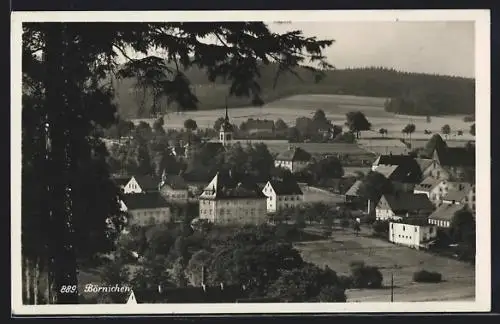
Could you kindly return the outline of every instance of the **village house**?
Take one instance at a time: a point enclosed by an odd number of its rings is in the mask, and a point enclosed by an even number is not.
[[[218,224],[255,224],[253,225],[262,224],[267,222],[267,198],[262,192],[258,185],[245,175],[235,175],[230,171],[227,172],[218,172],[212,180],[204,189],[202,193],[199,197],[199,202],[200,218]]]
[[[471,147],[446,147],[442,148],[438,147],[432,151],[432,158],[448,173],[450,178],[459,179],[463,179],[467,174],[474,175],[475,171],[475,150],[473,146]]]
[[[356,181],[347,191],[344,195],[344,198],[345,202],[350,203],[356,202],[359,201],[360,197],[359,194],[359,190],[362,183],[362,180],[356,180]]]
[[[434,206],[429,199],[426,194],[418,194],[402,192],[400,193],[382,195],[375,209],[376,220],[401,220],[410,216],[427,216],[434,210]]]
[[[401,165],[378,165],[374,171],[381,174],[391,182],[393,186],[395,191],[409,192],[413,192],[415,185],[421,181],[421,175],[420,170],[415,162],[408,162],[407,164]]]
[[[130,176],[118,175],[113,175],[111,178],[114,183],[115,183],[122,193],[124,193],[125,186],[128,184],[131,179],[131,177]]]
[[[171,218],[171,212],[169,203],[157,192],[150,192],[148,193],[132,193],[123,195],[120,203],[122,212],[130,213],[129,225],[130,224],[143,226],[158,223],[169,222]]]
[[[450,228],[454,216],[457,211],[467,208],[465,205],[459,204],[448,204],[442,203],[428,218],[428,223],[436,226],[440,228]]]
[[[300,187],[296,181],[288,180],[289,181],[272,180],[267,182],[262,191],[267,198],[267,213],[274,213],[278,211],[283,209],[295,207],[299,205],[303,202],[303,193]]]
[[[160,182],[160,179],[156,177],[146,175],[144,176],[132,176],[125,186],[124,185],[123,192],[126,194],[135,193],[139,193],[158,192],[158,186]]]
[[[415,160],[419,166],[422,174],[423,179],[430,177],[440,180],[449,180],[450,176],[449,172],[444,168],[436,161],[433,159],[420,158],[416,158]]]
[[[448,189],[442,200],[443,204],[457,204],[466,205],[469,209],[475,213],[476,207],[475,185],[467,183],[461,182],[449,182]]]
[[[275,167],[279,167],[290,170],[293,173],[298,172],[306,168],[310,163],[312,158],[311,154],[302,149],[298,147],[294,147],[290,146],[289,149],[279,154],[275,159]]]
[[[382,155],[378,156],[376,160],[373,162],[372,167],[372,171],[376,171],[377,167],[384,166],[396,166],[409,165],[417,162],[415,160],[412,156],[406,155],[396,155],[390,154],[388,155]]]
[[[159,185],[159,191],[162,196],[168,201],[181,202],[187,202],[189,196],[188,193],[188,187],[182,176],[178,175],[167,175],[165,170],[162,175],[160,184]]]
[[[437,179],[432,176],[428,176],[420,183],[415,186],[414,191],[415,194],[426,194],[430,200],[435,206],[439,206],[442,202],[443,195],[447,192],[448,185],[448,181],[446,180]]]
[[[437,226],[427,223],[427,218],[419,218],[415,219],[409,218],[399,222],[389,222],[389,241],[396,244],[406,246],[417,249],[428,248],[431,242],[435,240],[437,236]]]

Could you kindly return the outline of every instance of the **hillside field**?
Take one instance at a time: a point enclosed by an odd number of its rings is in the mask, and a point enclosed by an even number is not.
[[[434,133],[440,133],[442,126],[448,124],[451,129],[451,133],[448,137],[448,146],[463,146],[468,141],[476,138],[468,133],[472,122],[463,122],[463,115],[452,115],[435,117],[431,116],[431,120],[428,124],[425,116],[416,116],[398,115],[384,111],[385,98],[364,97],[341,95],[296,95],[270,103],[260,108],[252,107],[230,109],[229,116],[232,122],[238,126],[249,118],[277,120],[281,118],[290,126],[294,126],[296,118],[306,116],[311,118],[316,110],[322,109],[330,120],[337,125],[345,125],[345,114],[350,111],[362,111],[372,125],[372,130],[361,132],[360,144],[367,150],[379,154],[390,153],[397,154],[406,153],[406,147],[398,140],[404,137],[401,131],[407,123],[414,123],[417,129],[412,135],[412,142],[414,147],[423,146],[432,135],[424,134],[425,129]],[[212,110],[193,111],[182,113],[169,113],[164,116],[165,128],[181,129],[184,121],[189,118],[196,120],[199,128],[211,128],[217,118],[224,116],[224,109]],[[286,141],[265,141],[272,151],[281,151],[286,149]],[[332,147],[332,152],[339,150],[343,152],[348,150],[359,151],[364,149],[352,145],[343,147]],[[132,119],[136,124],[142,121],[152,124],[155,119]],[[383,138],[378,132],[381,127],[388,130],[387,138]],[[457,130],[462,130],[464,135],[457,135]],[[310,145],[306,145],[311,150],[316,150]]]

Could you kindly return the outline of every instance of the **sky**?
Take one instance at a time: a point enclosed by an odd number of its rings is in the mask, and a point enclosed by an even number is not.
[[[473,78],[475,74],[475,51],[474,22],[470,21],[436,22],[386,22],[382,21],[366,22],[359,22],[347,21],[345,22],[294,22],[283,24],[269,23],[269,27],[272,31],[281,33],[292,30],[301,30],[305,36],[315,36],[319,39],[331,39],[335,40],[334,44],[325,50],[325,55],[330,63],[339,69],[372,66],[392,68],[403,71],[469,77]]]

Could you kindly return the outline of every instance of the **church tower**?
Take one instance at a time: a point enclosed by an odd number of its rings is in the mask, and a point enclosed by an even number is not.
[[[233,130],[234,132],[233,126],[230,122],[228,115],[228,111],[227,102],[226,103],[225,114],[225,118],[223,123],[222,124],[219,133],[219,140],[223,145],[224,146],[228,146],[232,143],[233,139]]]

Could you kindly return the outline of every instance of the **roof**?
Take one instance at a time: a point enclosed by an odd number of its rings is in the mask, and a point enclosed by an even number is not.
[[[452,166],[471,167],[475,166],[475,149],[470,149],[463,147],[448,147],[443,150],[438,150],[437,152],[439,159],[440,164],[444,166]]]
[[[423,210],[433,210],[434,208],[433,204],[429,199],[426,194],[418,194],[401,192],[399,193],[382,195],[388,203],[392,211],[397,212],[405,212]]]
[[[169,185],[172,189],[177,190],[184,190],[188,188],[187,184],[182,176],[176,175],[169,175],[165,177],[165,181],[161,183],[161,187],[165,185]]]
[[[219,171],[209,184],[204,189],[200,198],[213,199],[227,199],[236,198],[240,199],[245,198],[266,198],[256,182],[252,180],[250,176],[246,175],[237,175],[233,174],[229,171]]]
[[[275,180],[268,181],[277,195],[302,195],[303,193],[300,187],[296,181],[292,180],[283,181]]]
[[[443,200],[450,201],[457,201],[457,202],[461,201],[468,196],[468,195],[473,188],[472,184],[462,182],[458,183],[453,183],[449,182],[448,190],[447,194],[443,197]]]
[[[244,299],[248,298],[248,293],[244,286],[238,285],[223,285],[219,286],[193,287],[169,288],[165,288],[161,293],[155,289],[134,289],[133,291],[138,303],[233,303],[240,299]]]
[[[444,180],[437,179],[431,176],[429,176],[426,178],[420,183],[415,186],[414,190],[429,192],[432,190],[442,182]]]
[[[398,223],[411,225],[420,226],[433,226],[428,223],[428,217],[422,216],[417,217],[413,216],[410,216],[398,221],[391,221],[391,223]]]
[[[422,172],[423,172],[428,168],[431,166],[434,161],[431,159],[419,158],[415,158],[415,160],[419,166],[421,171]]]
[[[444,203],[439,206],[428,218],[431,219],[439,220],[450,221],[453,219],[455,212],[456,212],[465,208],[466,208],[466,206],[461,204],[448,204]]]
[[[289,161],[309,161],[312,157],[310,153],[307,152],[303,149],[299,147],[295,147],[293,148],[289,148],[289,149],[285,151],[280,153],[276,158],[276,160]]]
[[[399,166],[400,165],[378,165],[375,169],[374,171],[380,173],[386,177],[388,180],[390,177]]]
[[[228,115],[228,109],[226,104],[225,113],[225,117],[223,122],[221,125],[220,131],[223,132],[232,132],[234,131],[234,127],[233,126],[230,122]]]
[[[168,202],[157,192],[150,193],[138,193],[126,194],[122,195],[122,200],[129,210],[142,209],[153,209],[160,208],[169,207]]]
[[[414,162],[415,160],[412,156],[406,155],[380,155],[373,164],[374,166],[381,165],[402,165]]]
[[[131,176],[112,176],[112,180],[119,186],[124,186],[131,180]]]
[[[158,190],[158,186],[160,182],[160,178],[146,175],[144,176],[135,176],[133,177],[137,182],[142,190],[147,191],[153,191]]]
[[[361,180],[357,180],[347,191],[345,194],[347,196],[358,196],[358,192],[360,187],[362,183],[362,181]]]

